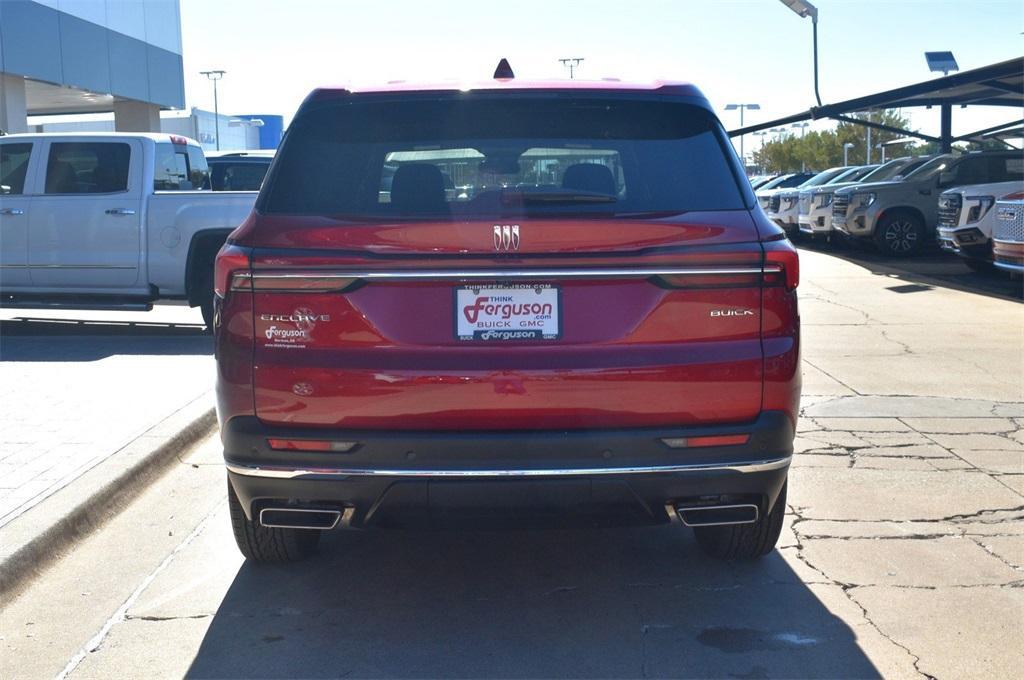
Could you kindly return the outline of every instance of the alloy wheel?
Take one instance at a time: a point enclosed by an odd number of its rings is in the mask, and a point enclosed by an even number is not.
[[[894,253],[905,253],[913,251],[917,247],[918,235],[914,224],[907,220],[901,219],[890,223],[886,229],[885,234],[885,242],[890,251]]]

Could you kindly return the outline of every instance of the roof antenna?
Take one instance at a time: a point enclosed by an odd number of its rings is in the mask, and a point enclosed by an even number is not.
[[[498,64],[493,76],[494,79],[514,79],[515,75],[507,59],[503,57]]]

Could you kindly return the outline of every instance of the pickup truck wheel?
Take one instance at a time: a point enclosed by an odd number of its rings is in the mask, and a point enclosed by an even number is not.
[[[307,557],[314,551],[322,532],[318,530],[272,528],[261,526],[257,520],[251,520],[246,517],[240,502],[229,481],[228,488],[229,510],[234,537],[240,551],[246,559],[259,563],[281,563],[298,561]]]
[[[771,511],[751,524],[703,527],[695,527],[694,531],[698,543],[705,552],[714,558],[725,559],[752,560],[767,554],[774,549],[781,532],[786,506],[787,487],[784,485]]]
[[[924,227],[919,218],[909,213],[895,213],[883,217],[876,226],[875,235],[875,240],[878,247],[885,255],[897,257],[915,255],[924,247]]]

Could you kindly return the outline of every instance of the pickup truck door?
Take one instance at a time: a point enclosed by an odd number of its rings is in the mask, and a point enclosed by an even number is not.
[[[28,247],[27,243],[29,206],[31,201],[31,184],[35,162],[32,155],[34,143],[16,141],[0,142],[0,288],[5,290],[29,285],[30,281],[27,265]]]
[[[142,198],[147,189],[141,186],[144,173],[142,146],[139,140],[84,138],[76,141],[46,141],[42,150],[45,167],[38,173],[40,186],[32,203],[28,231],[28,264],[33,287],[88,292],[106,289],[130,289],[138,281],[141,255]]]

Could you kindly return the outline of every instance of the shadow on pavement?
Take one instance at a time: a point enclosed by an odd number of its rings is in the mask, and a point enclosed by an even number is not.
[[[381,530],[355,534],[340,532],[326,535],[318,555],[309,561],[289,566],[242,566],[214,616],[187,676],[194,678],[303,677],[505,678],[522,677],[878,677],[880,673],[859,648],[853,631],[827,608],[776,552],[756,563],[724,563],[703,557],[690,533],[673,526],[614,530],[465,532]]]
[[[94,361],[116,355],[213,355],[212,339],[201,325],[73,320],[20,317],[13,319],[0,321],[0,361],[22,362],[75,361]]]
[[[972,270],[957,256],[943,252],[934,247],[914,257],[897,259],[883,256],[869,245],[837,243],[833,245],[804,238],[797,243],[798,247],[834,256],[864,267],[874,274],[893,278],[893,286],[889,289],[897,293],[912,293],[930,289],[939,286],[1005,299],[1018,300],[1024,298],[1024,283],[1019,279],[1011,279],[1008,274],[994,268],[980,272]]]

